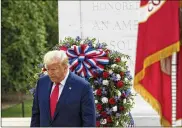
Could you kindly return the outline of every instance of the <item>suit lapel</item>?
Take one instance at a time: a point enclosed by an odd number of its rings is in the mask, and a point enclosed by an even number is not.
[[[67,80],[65,84],[62,92],[60,96],[59,100],[57,104],[56,109],[53,120],[54,120],[54,119],[59,112],[60,110],[61,112],[60,108],[62,103],[63,105],[66,99],[69,95],[69,93],[70,93],[72,88],[71,81],[71,77],[72,77],[70,72]]]
[[[47,99],[46,102],[46,106],[45,107],[47,108],[47,112],[48,114],[49,120],[51,120],[50,107],[50,95],[53,84],[53,82],[49,81],[48,86],[48,87],[46,95]]]

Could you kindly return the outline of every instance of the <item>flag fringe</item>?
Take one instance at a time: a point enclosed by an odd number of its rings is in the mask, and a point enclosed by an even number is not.
[[[170,56],[171,55],[175,52],[178,52],[180,49],[180,41],[177,41],[177,42],[157,52],[149,56],[145,59],[143,64],[143,68],[140,72],[135,75],[134,82],[134,88],[136,91],[137,92],[150,104],[151,104],[151,105],[156,112],[160,115],[160,121],[162,126],[171,126],[171,124],[163,117],[160,103],[143,87],[144,86],[139,83],[144,77],[145,75],[145,69],[156,62],[160,61],[160,60]]]
[[[140,81],[144,78],[145,73],[145,69],[154,63],[160,61],[160,60],[168,57],[174,53],[174,52],[178,52],[180,49],[180,41],[177,42],[172,45],[168,46],[168,47],[161,50],[147,57],[146,58],[144,61],[143,65],[143,69],[138,73],[135,75],[134,84],[135,85],[137,85],[139,82]]]
[[[141,84],[137,84],[139,85],[135,85],[134,88],[137,92],[141,94],[141,95],[144,99],[144,100],[148,102],[152,107],[160,116],[160,122],[162,126],[171,126],[169,122],[162,116],[161,106],[159,102],[144,88]]]

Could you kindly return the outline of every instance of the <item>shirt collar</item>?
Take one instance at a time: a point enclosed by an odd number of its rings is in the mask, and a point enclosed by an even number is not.
[[[66,75],[64,79],[60,82],[62,86],[63,85],[64,86],[68,77],[69,73],[69,70],[68,70]]]
[[[64,86],[69,75],[69,70],[68,70],[64,79],[60,82],[59,87],[60,85]],[[55,86],[56,84],[57,83],[52,84]]]

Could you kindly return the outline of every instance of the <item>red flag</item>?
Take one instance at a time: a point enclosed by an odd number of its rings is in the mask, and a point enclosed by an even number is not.
[[[178,120],[182,119],[182,44],[181,46],[180,50],[181,49],[177,56],[177,91],[176,106],[177,106],[176,111],[176,119]]]
[[[166,70],[167,68],[163,66],[171,61],[171,55],[175,52],[179,51],[179,45],[180,47],[179,38],[179,1],[173,1],[169,0],[165,1],[161,0],[142,0],[140,7],[140,21],[138,31],[137,50],[135,70],[134,89],[157,111],[160,116],[161,125],[166,126],[171,126],[172,120],[172,109],[171,86],[171,81],[170,70]]]

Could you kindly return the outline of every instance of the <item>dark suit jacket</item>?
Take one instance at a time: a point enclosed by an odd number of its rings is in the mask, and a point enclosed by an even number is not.
[[[92,88],[91,88],[89,83],[87,81],[80,77],[70,72],[66,82],[63,90],[61,94],[55,111],[54,117],[55,118],[51,119],[49,102],[50,102],[50,95],[51,89],[53,84],[50,79],[49,76],[45,76],[39,79],[37,83],[36,91],[34,97],[33,105],[32,110],[31,127],[50,127],[48,126],[55,127],[95,127],[96,123],[95,111],[95,106]]]

